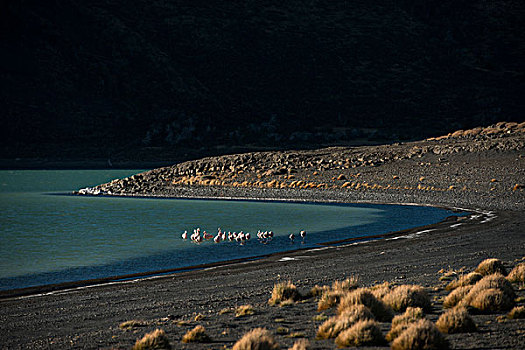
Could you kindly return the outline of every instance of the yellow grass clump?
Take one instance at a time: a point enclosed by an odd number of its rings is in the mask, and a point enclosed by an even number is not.
[[[457,308],[451,309],[441,315],[438,319],[436,323],[437,328],[442,332],[450,334],[457,333],[464,333],[475,332],[477,328],[472,318],[466,309],[461,307]]]
[[[171,346],[167,337],[164,331],[160,329],[156,329],[156,330],[152,332],[147,334],[141,339],[136,341],[135,345],[133,346],[132,350],[147,350],[160,349],[164,350],[167,349],[171,349]]]
[[[235,317],[240,317],[245,316],[252,315],[256,312],[255,311],[252,305],[242,305],[237,308],[235,313]]]
[[[308,340],[306,339],[301,339],[297,341],[294,344],[289,350],[306,350],[310,349],[310,344]]]
[[[343,347],[358,346],[363,346],[384,345],[387,343],[378,326],[377,322],[370,320],[365,320],[355,323],[354,325],[340,333],[335,340],[336,345],[341,348]]]
[[[391,286],[389,282],[384,282],[384,283],[370,287],[370,289],[372,293],[377,299],[382,300],[384,296],[388,294],[391,290]]]
[[[340,290],[326,290],[321,296],[321,297],[318,302],[318,311],[320,311],[328,309],[333,307],[338,304],[341,298],[344,294],[344,292]]]
[[[345,309],[352,308],[354,305],[361,304],[368,307],[377,320],[382,321],[389,321],[393,318],[393,313],[390,307],[386,305],[383,301],[379,300],[373,295],[371,291],[365,288],[360,288],[346,293],[341,299],[337,310],[338,314],[342,314],[345,310]]]
[[[182,341],[184,343],[206,343],[211,341],[211,338],[206,334],[205,329],[203,326],[199,325],[193,329],[189,331],[183,336]]]
[[[340,315],[331,317],[318,327],[318,331],[316,337],[318,339],[325,339],[334,338],[342,331],[348,328],[354,324],[359,321],[366,320],[373,320],[374,316],[366,306],[362,305],[355,305],[352,307],[347,309]]]
[[[445,298],[443,302],[443,307],[446,308],[451,308],[455,306],[460,303],[463,298],[467,295],[472,288],[471,284],[470,285],[462,286],[455,289],[448,294]]]
[[[233,347],[233,350],[275,350],[280,349],[280,347],[268,330],[264,328],[257,328],[250,331],[243,335],[243,337],[236,342]]]
[[[510,310],[514,305],[515,293],[511,283],[504,277],[500,274],[492,274],[485,277],[474,285],[466,296],[460,301],[458,305],[466,307],[473,307],[482,312],[493,312]]]
[[[507,277],[507,278],[510,282],[519,283],[525,283],[525,263],[520,263],[512,270],[511,271]]]
[[[463,275],[459,278],[450,282],[446,287],[446,290],[452,290],[462,286],[473,285],[483,278],[483,275],[477,272],[472,272],[465,275]]]
[[[394,350],[403,350],[426,349],[448,349],[449,347],[447,339],[443,335],[431,321],[424,319],[412,324],[404,331],[392,342],[391,347]]]
[[[132,329],[138,327],[143,327],[147,325],[147,323],[143,321],[139,320],[128,320],[130,321],[126,321],[119,324],[119,328],[122,329],[127,330]]]
[[[351,276],[353,277],[348,278],[343,281],[335,280],[332,285],[332,290],[337,291],[349,291],[358,288],[358,281],[357,277]]]
[[[507,315],[507,317],[510,319],[524,319],[525,317],[525,306],[515,306]]]
[[[497,273],[499,273],[503,275],[507,275],[507,272],[501,260],[494,258],[490,258],[482,261],[475,270],[475,272],[477,272],[485,276]]]
[[[330,287],[328,286],[324,286],[314,285],[316,286],[312,287],[308,294],[308,297],[315,297],[322,296],[323,293],[330,290]]]
[[[392,321],[392,325],[390,330],[386,336],[387,341],[392,341],[396,338],[413,323],[419,320],[424,318],[424,313],[422,308],[408,307],[403,314],[395,316]]]
[[[406,310],[407,307],[421,307],[425,311],[430,311],[431,307],[431,302],[430,298],[424,288],[420,286],[416,285],[401,285],[396,287],[382,299],[388,305],[394,310],[398,312],[402,312]]]
[[[299,300],[301,297],[295,285],[290,281],[278,283],[273,287],[271,298],[269,300],[269,305],[278,305],[286,301],[291,301],[293,302]]]

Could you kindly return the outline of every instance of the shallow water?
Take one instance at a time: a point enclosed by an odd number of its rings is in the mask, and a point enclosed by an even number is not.
[[[323,204],[244,201],[151,199],[55,195],[137,173],[141,170],[61,170],[57,171],[0,171],[0,290],[9,289],[190,266],[239,258],[249,257],[306,247],[315,247],[317,243],[390,232],[437,222],[452,214],[447,210],[425,207],[386,205],[361,205]],[[252,233],[252,239],[243,245],[233,242],[215,243],[211,240],[198,244],[180,238],[184,230],[191,232],[196,226],[215,235],[218,227],[226,231],[243,231]],[[272,241],[263,244],[254,237],[257,230],[272,230],[276,234]],[[309,233],[304,243],[299,237],[292,244],[287,236],[292,232],[296,233],[304,229]]]

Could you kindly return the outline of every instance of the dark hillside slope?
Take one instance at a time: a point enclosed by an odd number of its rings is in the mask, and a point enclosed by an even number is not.
[[[295,0],[275,2],[237,1],[90,0],[35,1],[8,0],[2,2],[0,28],[0,106],[3,118],[1,157],[115,158],[188,157],[230,152],[240,146],[250,149],[300,147],[311,145],[347,144],[359,139],[391,140],[420,138],[497,121],[523,119],[525,89],[523,70],[525,40],[520,21],[525,17],[525,4],[521,1],[397,1],[311,1]]]

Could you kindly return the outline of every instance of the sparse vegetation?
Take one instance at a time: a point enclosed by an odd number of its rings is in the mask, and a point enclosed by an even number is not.
[[[264,328],[257,328],[248,332],[240,339],[233,345],[233,350],[275,350],[280,349],[279,345],[268,330]]]
[[[483,278],[483,275],[477,272],[472,272],[465,275],[463,275],[457,279],[452,281],[446,286],[446,290],[453,290],[459,287],[470,285],[474,285],[477,282]]]
[[[286,301],[290,301],[294,302],[300,299],[301,297],[300,293],[298,292],[297,287],[290,281],[282,282],[275,285],[274,286],[271,297],[269,300],[269,305],[278,305]]]
[[[206,343],[211,341],[211,338],[207,335],[204,327],[200,325],[198,325],[193,329],[189,331],[183,336],[182,341],[184,343]]]
[[[507,275],[507,272],[501,260],[494,258],[490,258],[482,261],[475,270],[475,272],[482,274],[484,276],[490,275],[492,274],[499,273],[503,275]]]
[[[330,289],[328,286],[324,286],[314,285],[316,286],[312,287],[308,294],[308,297],[315,297],[322,296],[322,294]]]
[[[374,296],[379,300],[382,300],[384,296],[390,292],[391,288],[391,284],[388,282],[384,282],[384,283],[377,285],[373,286],[369,288]]]
[[[443,307],[446,308],[451,308],[457,305],[469,292],[472,288],[472,286],[468,285],[464,286],[462,286],[455,289],[448,294],[445,298],[443,302]]]
[[[476,326],[472,318],[468,312],[465,308],[455,308],[447,311],[440,316],[436,323],[437,328],[442,332],[450,334],[455,333],[461,333],[476,332]]]
[[[507,277],[507,278],[510,282],[519,283],[525,283],[525,263],[521,263],[519,264],[513,268]]]
[[[344,292],[352,290],[358,288],[358,281],[357,277],[351,276],[353,277],[348,278],[343,281],[335,280],[332,285],[332,290],[335,291],[342,291]]]
[[[306,339],[300,339],[295,342],[292,348],[289,348],[289,350],[306,350],[310,349],[310,344],[308,340]]]
[[[318,311],[320,311],[328,309],[333,307],[338,304],[341,298],[344,294],[344,292],[339,290],[338,291],[328,290],[321,295],[321,297],[318,303]]]
[[[167,336],[164,331],[160,329],[156,329],[156,330],[152,332],[147,334],[141,339],[136,342],[132,349],[133,350],[160,350],[171,349],[171,345]]]
[[[252,315],[256,312],[255,311],[252,305],[242,305],[237,308],[235,313],[235,317],[240,317],[245,316]]]
[[[147,326],[147,324],[145,321],[137,320],[128,320],[130,321],[126,321],[119,324],[119,328],[125,330],[134,329],[132,328],[141,327]]]
[[[420,307],[424,309],[422,310],[429,311],[431,308],[431,302],[429,297],[427,293],[423,287],[415,285],[402,285],[395,288],[382,299],[388,305],[394,310],[400,312],[405,311],[407,307]]]
[[[443,335],[431,321],[424,319],[412,324],[404,331],[392,342],[391,347],[394,350],[403,350],[426,349],[449,349],[449,343]]]
[[[500,274],[492,274],[485,277],[474,285],[469,292],[459,303],[460,306],[469,307],[473,307],[483,312],[493,312],[510,310],[514,305],[515,293],[511,283],[504,277]],[[485,291],[490,290],[489,293]]]
[[[343,313],[337,316],[334,316],[325,321],[318,329],[317,335],[317,339],[324,339],[335,338],[339,333],[348,328],[354,324],[359,321],[366,320],[373,320],[374,317],[370,310],[364,305],[357,304],[345,309]]]
[[[524,319],[525,317],[525,306],[515,306],[507,315],[507,317],[510,319]]]
[[[422,308],[408,307],[403,314],[395,316],[392,321],[392,325],[390,330],[386,336],[387,341],[393,341],[398,336],[413,323],[419,320],[424,318],[424,313]]]
[[[352,326],[339,334],[335,340],[335,343],[340,347],[360,346],[373,345],[385,345],[386,341],[381,332],[378,326],[377,322],[370,320],[364,320],[356,323]]]
[[[368,307],[378,321],[389,321],[393,318],[393,313],[390,307],[380,300],[379,300],[373,295],[371,291],[365,288],[360,288],[353,291],[348,292],[342,297],[338,307],[338,313],[341,314],[347,309],[351,308],[357,304],[361,304]]]

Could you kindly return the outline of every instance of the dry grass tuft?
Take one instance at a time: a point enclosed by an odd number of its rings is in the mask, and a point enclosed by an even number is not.
[[[480,312],[487,313],[493,313],[503,311],[507,311],[511,309],[514,305],[514,300],[510,299],[502,290],[494,288],[486,289],[479,292],[472,297],[469,301],[469,306],[475,308]]]
[[[211,341],[211,338],[206,334],[205,329],[203,326],[199,325],[193,329],[189,331],[183,336],[182,341],[184,343],[206,343]]]
[[[507,315],[507,317],[510,319],[524,319],[525,317],[525,306],[515,306]]]
[[[137,320],[128,320],[130,321],[126,321],[119,324],[119,328],[125,330],[129,330],[138,327],[142,327],[147,326],[147,323],[145,321]]]
[[[392,325],[390,330],[386,336],[387,341],[392,341],[396,338],[413,323],[419,320],[424,318],[424,313],[422,308],[418,308],[408,307],[404,313],[400,315],[395,316],[392,321]]]
[[[452,290],[462,286],[473,285],[483,278],[483,275],[477,272],[472,272],[465,275],[463,275],[459,278],[450,282],[446,287],[446,290]]]
[[[341,298],[344,294],[344,292],[343,291],[339,291],[327,290],[321,296],[321,297],[318,302],[318,311],[326,310],[327,309],[331,308],[338,304]]]
[[[390,292],[392,287],[389,282],[384,282],[384,283],[370,287],[370,289],[372,293],[378,300],[382,300],[386,294],[387,295]]]
[[[475,270],[475,272],[477,272],[485,276],[497,273],[499,273],[503,275],[507,275],[507,272],[501,260],[494,258],[490,258],[482,261]]]
[[[243,337],[236,342],[233,347],[233,350],[275,350],[280,349],[280,347],[268,330],[261,328],[257,328],[250,331],[243,335]]]
[[[286,301],[290,301],[294,302],[300,299],[301,296],[296,287],[290,280],[286,282],[282,282],[275,285],[274,286],[271,297],[269,300],[269,305],[278,305]]]
[[[394,350],[433,349],[449,349],[448,341],[446,339],[433,323],[425,319],[424,319],[412,324],[404,331],[392,342],[391,347]]]
[[[356,323],[352,326],[339,334],[335,340],[335,342],[339,347],[362,346],[384,345],[387,343],[378,326],[377,322],[370,320],[364,320]]]
[[[312,287],[307,296],[308,297],[315,297],[322,296],[323,293],[330,290],[330,287],[328,286],[324,286],[314,285],[316,286]]]
[[[354,305],[361,304],[369,308],[377,320],[382,321],[389,321],[393,318],[393,313],[389,306],[386,305],[383,301],[379,300],[373,295],[371,291],[365,288],[360,288],[353,291],[348,292],[342,297],[338,307],[338,314],[342,314],[345,310],[353,307]]]
[[[510,282],[519,283],[525,283],[525,263],[520,263],[512,270],[511,271],[507,277],[507,278]]]
[[[461,307],[448,310],[440,316],[436,323],[437,328],[442,332],[450,334],[457,333],[464,333],[475,332],[477,329],[475,324],[472,318],[466,309]]]
[[[156,330],[152,332],[147,334],[141,339],[136,341],[135,345],[133,346],[132,350],[140,350],[167,349],[171,349],[171,346],[167,337],[164,331],[160,329],[156,329]]]
[[[343,313],[337,316],[333,316],[320,325],[316,337],[318,339],[327,339],[336,337],[339,333],[348,328],[354,324],[359,321],[368,320],[373,320],[374,317],[370,310],[364,305],[354,305],[353,307],[345,309]]]
[[[306,350],[310,349],[310,344],[308,340],[306,339],[300,339],[294,343],[293,347],[289,348],[289,350]]]
[[[467,295],[472,288],[472,286],[468,285],[464,286],[462,286],[455,289],[446,296],[443,302],[443,307],[446,308],[451,308],[455,306],[460,303],[463,298]]]
[[[356,289],[358,288],[358,281],[357,277],[351,276],[353,277],[348,278],[343,281],[339,281],[337,280],[333,282],[332,286],[332,290],[335,291],[340,291],[344,292]]]
[[[424,288],[420,286],[416,285],[400,285],[394,289],[383,298],[383,301],[388,305],[394,310],[400,312],[405,311],[407,307],[421,307],[426,312],[430,311],[431,307],[431,302],[430,298]]]
[[[254,307],[253,309],[252,305],[242,305],[237,308],[235,313],[235,317],[240,317],[244,316],[253,315],[255,312]]]

